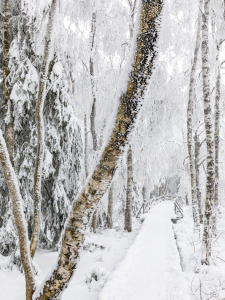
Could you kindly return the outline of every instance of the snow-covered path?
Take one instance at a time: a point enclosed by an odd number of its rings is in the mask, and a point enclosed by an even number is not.
[[[173,214],[173,201],[166,201],[154,206],[147,215],[142,228],[134,243],[128,251],[125,258],[114,271],[109,278],[100,295],[99,300],[190,300],[189,287],[180,266],[180,259],[176,244],[172,227],[171,217]]]

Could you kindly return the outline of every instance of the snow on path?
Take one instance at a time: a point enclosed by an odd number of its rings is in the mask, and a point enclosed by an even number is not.
[[[146,216],[144,223],[134,243],[128,251],[126,257],[119,265],[111,275],[100,294],[99,300],[190,300],[189,287],[180,266],[180,259],[176,244],[172,227],[171,216],[174,215],[172,201],[165,201],[152,208]]]

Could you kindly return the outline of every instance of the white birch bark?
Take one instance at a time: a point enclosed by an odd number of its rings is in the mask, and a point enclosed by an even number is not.
[[[206,186],[205,215],[204,225],[203,242],[203,260],[205,264],[210,265],[211,261],[212,249],[212,217],[214,204],[215,182],[215,159],[214,136],[212,124],[212,111],[210,95],[210,74],[209,51],[209,40],[208,42],[209,31],[208,27],[209,23],[209,6],[210,0],[205,0],[204,7],[204,13],[202,16],[202,64],[203,86],[204,108],[204,119],[206,135],[207,155],[207,163]]]
[[[2,132],[0,129],[0,159],[4,176],[6,180],[8,187],[13,206],[13,213],[18,233],[19,238],[20,254],[23,267],[25,275],[26,285],[26,300],[32,300],[32,296],[35,287],[35,283],[33,271],[31,261],[29,248],[28,241],[28,237],[27,226],[23,210],[22,199],[19,188],[18,182],[13,168],[10,159],[5,141],[2,134]]]
[[[92,15],[92,19],[91,38],[91,42],[90,40],[91,46],[90,66],[90,73],[91,85],[93,101],[92,104],[92,109],[90,117],[91,131],[93,143],[93,150],[96,151],[97,149],[97,136],[95,126],[96,106],[96,89],[94,77],[94,63],[93,59],[94,49],[94,45],[96,29],[96,13],[93,13]]]
[[[192,112],[193,110],[194,92],[195,77],[198,54],[200,46],[200,40],[201,18],[201,12],[199,12],[198,19],[198,25],[197,29],[196,42],[195,46],[194,55],[191,71],[189,89],[189,96],[187,114],[187,133],[188,149],[190,165],[191,186],[192,196],[192,208],[195,230],[195,231],[199,233],[200,235],[200,224],[198,206],[197,195],[196,178],[195,159],[194,146],[193,133]],[[202,0],[200,0],[199,5],[202,6]]]
[[[45,43],[44,54],[40,76],[38,98],[36,108],[36,118],[38,137],[36,162],[34,178],[34,210],[33,229],[31,243],[30,247],[31,257],[33,257],[35,253],[39,238],[40,227],[41,217],[41,203],[42,199],[41,192],[41,184],[43,163],[44,153],[44,123],[43,112],[44,104],[46,96],[46,82],[48,74],[50,58],[51,48],[52,44],[51,42],[52,38],[52,34],[57,4],[58,0],[52,0],[47,27],[47,30],[45,38]]]
[[[125,218],[125,223],[124,230],[129,231],[127,232],[132,232],[132,214],[131,216],[132,208],[132,189],[133,185],[132,166],[132,151],[131,146],[129,146],[127,154],[127,182],[126,199]]]
[[[34,300],[49,300],[58,299],[63,291],[67,286],[77,266],[79,259],[79,253],[84,241],[85,231],[94,210],[110,184],[117,168],[117,164],[119,159],[123,153],[129,139],[129,135],[134,126],[137,115],[142,105],[148,81],[152,74],[157,53],[156,43],[158,38],[158,26],[163,4],[163,0],[142,0],[139,33],[136,40],[136,49],[134,55],[134,59],[127,86],[127,90],[121,95],[114,127],[108,142],[103,151],[100,159],[88,181],[76,198],[66,224],[62,241],[62,245],[57,264],[52,273],[45,282],[41,285],[41,289],[35,293]]]
[[[217,55],[216,59],[217,69],[216,86],[215,105],[215,113],[214,111],[215,117],[214,115],[215,120],[214,129],[215,149],[215,196],[214,203],[215,209],[214,207],[213,228],[213,232],[215,237],[217,234],[217,217],[219,201],[219,146],[220,126],[220,96],[221,74],[219,58],[220,48],[221,42],[220,42],[218,43],[217,44]]]

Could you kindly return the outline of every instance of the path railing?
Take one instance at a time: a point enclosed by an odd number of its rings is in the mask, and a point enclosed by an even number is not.
[[[156,204],[166,200],[171,200],[176,199],[177,196],[162,196],[158,197],[152,198],[150,200],[146,201],[144,201],[141,205],[141,206],[137,212],[136,217],[136,218],[140,218],[139,217],[142,212],[143,214],[149,211],[149,209],[155,205]]]
[[[181,197],[177,197],[174,202],[174,206],[175,214],[179,215],[178,216],[178,217],[183,218],[183,205],[184,203]]]

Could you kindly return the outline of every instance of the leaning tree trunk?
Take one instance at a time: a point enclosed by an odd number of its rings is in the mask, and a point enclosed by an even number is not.
[[[194,152],[193,129],[192,115],[194,95],[194,91],[195,77],[196,69],[198,54],[200,46],[200,36],[201,20],[201,16],[199,12],[198,20],[198,24],[196,40],[194,55],[193,63],[192,64],[190,80],[189,89],[189,96],[187,114],[187,139],[188,149],[190,164],[191,188],[192,194],[192,207],[193,215],[195,230],[199,235],[200,233],[200,226],[197,196],[196,181],[195,157]],[[202,4],[202,0],[200,0],[200,8]]]
[[[90,66],[90,73],[91,85],[93,101],[92,104],[92,109],[90,117],[91,132],[93,141],[93,150],[96,151],[97,149],[97,136],[95,126],[96,107],[96,89],[94,77],[94,65],[93,58],[94,48],[94,44],[96,29],[96,13],[93,13],[92,15],[92,19],[91,38],[91,47]]]
[[[44,152],[44,122],[43,113],[44,103],[46,96],[46,79],[48,75],[49,66],[51,51],[52,42],[51,44],[53,26],[56,12],[57,4],[57,0],[52,0],[51,8],[50,9],[46,35],[45,39],[45,43],[44,54],[40,76],[38,98],[36,108],[36,118],[38,138],[37,147],[37,152],[35,169],[34,180],[34,208],[33,229],[31,242],[30,247],[31,257],[34,257],[39,238],[40,227],[41,219],[41,202],[42,198],[41,193],[41,183],[43,162]]]
[[[91,176],[82,190],[77,196],[72,209],[65,226],[64,234],[62,238],[62,245],[57,264],[51,275],[48,278],[41,286],[34,299],[38,300],[57,299],[68,284],[77,266],[79,259],[79,253],[83,244],[85,235],[85,231],[94,210],[110,184],[117,168],[117,164],[119,159],[123,153],[129,139],[129,134],[132,130],[139,111],[142,105],[148,83],[154,69],[153,65],[157,54],[157,50],[156,43],[158,38],[159,18],[162,10],[163,0],[142,0],[140,26],[140,31],[137,37],[136,44],[136,50],[134,54],[134,58],[133,67],[130,73],[126,91],[121,95],[114,127],[108,142],[102,153],[102,155]]]
[[[202,16],[202,64],[203,86],[204,108],[204,119],[206,135],[207,153],[207,163],[206,186],[205,216],[203,239],[203,246],[204,254],[203,260],[205,264],[210,265],[211,259],[212,249],[212,222],[214,203],[214,193],[215,175],[214,162],[215,158],[214,137],[212,123],[212,112],[210,94],[210,74],[209,51],[209,43],[208,38],[209,32],[208,28],[209,16],[209,6],[210,0],[205,0],[204,9],[204,13]]]
[[[108,205],[107,220],[107,227],[110,229],[114,228],[113,227],[113,183],[112,183],[109,190],[108,201]]]
[[[3,53],[3,87],[5,102],[5,137],[6,145],[8,150],[11,163],[14,165],[14,138],[13,125],[12,108],[12,104],[10,100],[11,88],[10,90],[9,83],[7,85],[7,80],[10,73],[9,66],[9,52],[10,48],[12,31],[11,26],[12,17],[11,13],[12,7],[12,0],[5,0],[4,24],[4,30]]]
[[[21,196],[17,179],[12,165],[10,159],[5,141],[2,134],[2,132],[0,129],[0,159],[4,176],[5,176],[13,206],[13,213],[19,237],[20,255],[25,275],[26,285],[26,300],[32,300],[32,296],[34,289],[35,281],[33,271],[30,257],[30,253],[28,243],[28,237],[27,226],[23,210],[23,202]]]

